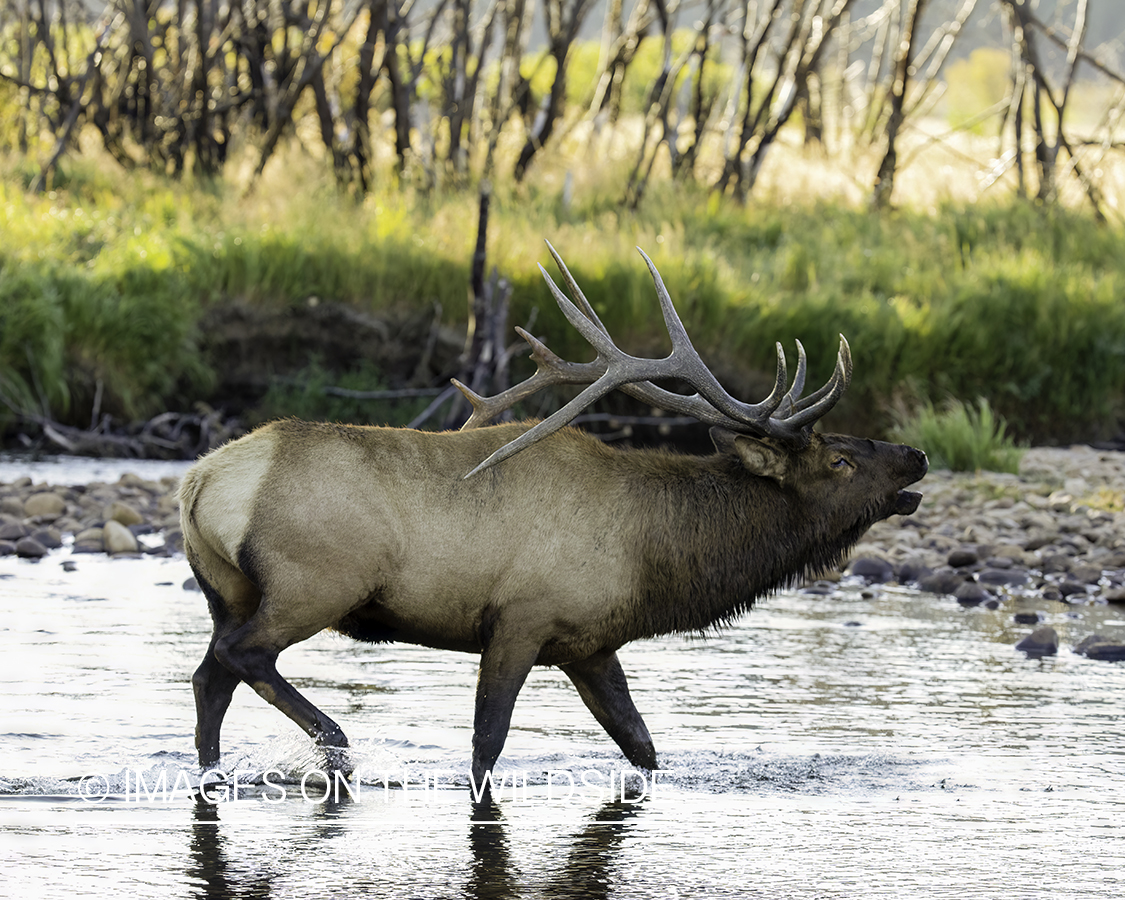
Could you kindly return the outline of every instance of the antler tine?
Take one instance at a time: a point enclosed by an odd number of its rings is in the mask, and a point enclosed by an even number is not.
[[[468,430],[483,426],[507,407],[507,405],[496,403],[502,395],[490,398],[478,394],[456,378],[450,378],[451,382],[469,401],[474,411],[462,426],[460,430]]]
[[[769,396],[758,404],[750,405],[734,401],[746,410],[747,424],[759,424],[762,419],[768,420],[783,402],[788,395],[786,388],[788,381],[786,358],[781,342],[774,342],[778,359],[774,386]]]
[[[774,388],[766,399],[757,404],[747,404],[737,400],[724,389],[699,356],[674,308],[671,298],[655,265],[645,252],[638,247],[638,251],[646,262],[655,285],[673,347],[669,360],[675,359],[679,365],[670,375],[681,378],[690,384],[721,413],[737,423],[759,429],[766,428],[769,419],[782,402],[786,392],[787,376],[785,356],[780,343],[776,344],[778,357],[777,372]]]
[[[641,248],[637,246],[637,250],[645,261],[655,285],[667,329],[673,345],[673,353],[680,347],[691,350],[694,355],[694,348],[678,314],[675,310],[674,305],[659,272],[650,258]]]
[[[618,349],[595,315],[593,319],[586,316],[560,289],[541,264],[538,267],[543,276],[551,293],[563,314],[575,328],[597,351],[600,359],[605,355],[613,357],[628,357]]]
[[[798,352],[798,361],[797,370],[792,384],[779,405],[777,412],[777,418],[786,418],[792,414],[803,390],[806,378],[807,362],[806,352],[800,340],[795,340]]]
[[[584,314],[597,326],[599,330],[608,335],[608,331],[598,316],[573,277],[561,257],[549,241],[545,241],[548,250],[559,269],[568,288],[579,304]]]
[[[793,414],[782,420],[789,426],[804,428],[825,415],[838,401],[849,385],[852,372],[852,360],[849,343],[841,333],[836,367],[830,380],[820,389],[798,404]]]
[[[546,387],[558,384],[576,384],[589,383],[604,374],[605,366],[599,360],[589,363],[575,363],[564,360],[556,355],[543,343],[520,327],[516,327],[516,331],[532,348],[531,356],[537,363],[536,372],[528,379],[492,397],[481,396],[456,379],[450,380],[472,404],[473,412],[468,420],[462,425],[461,430],[468,430],[488,424],[492,419],[515,404]]]

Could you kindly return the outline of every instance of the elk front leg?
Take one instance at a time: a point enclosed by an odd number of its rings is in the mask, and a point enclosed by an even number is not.
[[[649,732],[630,696],[626,678],[615,652],[603,651],[579,662],[560,666],[572,681],[586,705],[597,720],[616,743],[630,762],[639,768],[651,770],[657,768],[656,754]]]
[[[297,641],[289,641],[279,646],[270,641],[255,616],[243,626],[215,643],[215,656],[220,663],[253,688],[262,698],[288,716],[321,746],[326,749],[329,765],[340,768],[346,767],[346,756],[343,751],[348,747],[348,741],[339,725],[313,705],[279,674],[276,668],[276,659],[282,649]]]
[[[516,698],[539,653],[539,645],[511,636],[505,637],[502,632],[494,631],[482,655],[476,694],[473,743],[472,776],[476,791],[480,790],[500,754],[506,739]]]

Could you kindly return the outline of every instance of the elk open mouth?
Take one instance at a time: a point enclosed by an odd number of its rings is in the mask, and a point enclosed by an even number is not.
[[[897,495],[894,509],[894,513],[900,515],[909,515],[914,513],[917,509],[923,496],[920,492],[900,490]]]

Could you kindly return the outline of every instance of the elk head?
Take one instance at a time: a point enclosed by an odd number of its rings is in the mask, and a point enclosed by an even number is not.
[[[467,478],[501,462],[569,423],[581,410],[615,388],[666,411],[692,416],[712,426],[711,436],[720,452],[733,452],[750,473],[807,493],[845,487],[868,497],[860,533],[873,522],[891,515],[914,513],[922,495],[903,488],[921,478],[928,469],[925,454],[913,448],[839,435],[819,435],[812,426],[836,404],[851,381],[852,361],[849,342],[841,334],[835,369],[828,382],[807,397],[803,397],[808,362],[803,346],[797,341],[798,363],[791,385],[783,347],[776,343],[777,362],[775,382],[770,395],[755,405],[736,400],[722,387],[695,350],[660,275],[650,258],[638,248],[652,274],[673,351],[662,360],[633,357],[618,348],[553,246],[546,244],[577,304],[569,300],[540,265],[550,291],[567,319],[597,350],[597,359],[588,363],[565,362],[524,329],[516,329],[530,345],[538,369],[528,380],[488,399],[453,380],[474,407],[465,429],[477,427],[544,387],[559,384],[588,384],[576,398],[517,438],[501,447],[467,474]],[[658,388],[652,379],[680,379],[696,390],[691,396]]]

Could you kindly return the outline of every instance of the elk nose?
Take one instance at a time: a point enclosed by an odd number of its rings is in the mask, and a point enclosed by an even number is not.
[[[918,478],[924,477],[928,470],[928,459],[925,453],[921,450],[909,446],[908,453],[910,460],[918,470]]]

